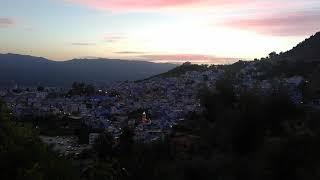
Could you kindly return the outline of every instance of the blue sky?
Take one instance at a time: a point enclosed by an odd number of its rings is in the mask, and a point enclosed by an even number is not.
[[[266,56],[271,51],[285,51],[291,48],[296,44],[316,32],[320,29],[320,2],[316,0],[284,0],[280,1],[248,0],[153,0],[146,1],[139,0],[0,0],[0,53],[13,53],[26,54],[46,57],[53,60],[65,60],[80,57],[103,57],[133,59],[146,59],[161,62],[173,62],[190,60],[196,63],[227,63],[235,58],[250,59]]]

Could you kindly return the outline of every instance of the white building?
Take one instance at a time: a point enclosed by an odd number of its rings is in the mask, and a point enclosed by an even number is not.
[[[89,145],[93,145],[94,144],[96,139],[99,137],[99,133],[90,133],[89,136]]]

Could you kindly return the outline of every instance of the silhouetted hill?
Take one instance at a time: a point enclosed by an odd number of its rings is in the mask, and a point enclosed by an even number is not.
[[[191,71],[203,71],[207,70],[208,66],[206,65],[191,64],[190,62],[186,62],[181,65],[169,70],[169,71],[156,75],[149,78],[158,77],[176,77],[184,74]]]
[[[300,75],[306,77],[310,76],[310,74],[316,71],[320,71],[320,31],[314,35],[300,43],[296,46],[290,50],[286,52],[278,54],[274,53],[271,53],[268,58],[263,58],[256,63],[257,71],[261,72],[265,75],[261,78],[270,78],[282,76],[283,77],[288,77],[296,75]]]
[[[229,72],[234,73],[238,73],[242,69],[251,63],[255,63],[256,70],[262,73],[261,79],[266,79],[276,77],[288,77],[292,76],[299,75],[307,77],[312,73],[320,70],[320,32],[319,32],[306,39],[294,47],[290,50],[286,52],[278,54],[274,53],[270,53],[270,56],[266,58],[262,58],[258,61],[239,61],[230,65],[208,66],[193,64],[186,63],[182,65],[172,69],[164,73],[154,76],[155,77],[173,77],[178,76],[185,73],[189,71],[203,71],[207,70],[211,68],[220,68]]]
[[[45,58],[13,54],[0,54],[0,85],[4,86],[16,83],[20,85],[36,85],[38,84],[52,86],[68,86],[75,81],[99,84],[105,84],[116,81],[129,80],[135,80],[142,79],[161,73],[165,72],[177,66],[173,64],[165,64],[142,61],[134,61],[111,59],[76,59],[68,61],[52,61]]]
[[[307,60],[315,60],[320,61],[320,32],[317,32],[316,34],[308,38],[302,42],[300,43],[292,49],[286,52],[282,55],[280,55],[284,58],[304,59]]]

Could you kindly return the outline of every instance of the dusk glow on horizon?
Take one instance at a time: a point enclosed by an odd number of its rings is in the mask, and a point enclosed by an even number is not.
[[[249,60],[266,56],[273,51],[279,52],[289,50],[298,43],[320,30],[320,0],[314,0],[188,0],[0,0],[0,53],[14,53],[45,57],[54,60],[68,60],[73,58],[92,57],[98,57],[128,59],[139,59],[157,62],[168,62],[179,63],[187,60],[196,63],[223,64],[233,62],[238,59],[244,59]]]

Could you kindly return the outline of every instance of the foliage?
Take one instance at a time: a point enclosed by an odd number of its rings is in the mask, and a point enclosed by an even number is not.
[[[118,163],[114,161],[107,161],[109,162],[101,161],[96,161],[92,166],[87,169],[83,176],[83,178],[87,179],[88,180],[118,180],[122,178],[120,175],[122,173],[121,168],[120,168]]]
[[[37,89],[37,91],[41,92],[45,90],[46,89],[42,86],[38,86]]]
[[[257,72],[262,72],[264,75],[259,78],[265,79],[283,76],[286,77],[290,77],[296,75],[307,77],[313,72],[319,69],[319,61],[320,55],[319,51],[320,41],[320,32],[319,32],[302,42],[292,49],[284,53],[277,54],[273,52],[269,54],[269,57],[265,58],[261,58],[261,60],[254,62],[257,68]]]
[[[205,108],[206,109],[205,114],[207,119],[211,121],[216,121],[214,120],[225,113],[224,110],[227,110],[233,106],[233,103],[235,99],[235,94],[234,89],[232,85],[232,81],[229,79],[221,79],[216,82],[216,87],[214,90],[204,89],[200,93],[201,102],[202,104]]]
[[[94,146],[93,144],[93,148],[97,153],[98,157],[101,159],[106,159],[112,157],[112,156],[114,152],[113,148],[114,144],[115,143],[113,138],[111,134],[106,132],[102,132],[95,141]]]
[[[55,153],[51,152],[39,139],[37,133],[27,126],[14,122],[11,118],[4,104],[1,103],[0,125],[0,167],[1,179],[10,179],[51,180],[76,179],[78,178],[75,170],[69,161],[57,157]]]
[[[74,82],[72,85],[72,89],[68,92],[68,96],[72,96],[79,95],[79,96],[86,95],[86,96],[93,95],[95,92],[95,87],[93,85],[82,83]]]

